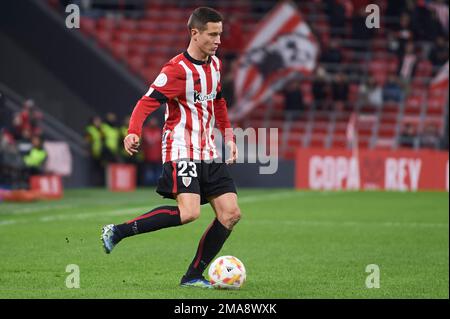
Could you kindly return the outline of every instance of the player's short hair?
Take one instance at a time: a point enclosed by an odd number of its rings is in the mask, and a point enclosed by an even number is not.
[[[223,18],[221,14],[216,10],[209,7],[200,7],[195,9],[191,15],[188,21],[187,25],[189,31],[195,28],[201,31],[205,31],[207,22],[222,22]]]

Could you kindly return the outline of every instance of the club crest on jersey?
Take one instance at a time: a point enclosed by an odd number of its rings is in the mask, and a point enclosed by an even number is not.
[[[190,183],[191,185],[192,177],[182,177],[182,181],[185,186],[185,187],[189,187]]]
[[[207,95],[203,95],[197,91],[194,91],[194,103],[205,102],[203,101],[214,100],[216,97],[216,93],[214,92]]]

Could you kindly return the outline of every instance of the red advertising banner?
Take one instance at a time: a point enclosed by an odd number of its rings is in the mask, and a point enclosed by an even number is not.
[[[136,187],[136,166],[129,164],[109,164],[107,168],[107,185],[109,190],[114,191],[123,191],[127,192],[130,191],[134,191]]]
[[[48,199],[59,199],[63,197],[63,185],[61,176],[57,175],[36,175],[30,177],[30,188],[31,190],[39,193],[41,197]]]
[[[360,150],[357,159],[350,150],[336,149],[327,150],[321,149],[301,149],[297,152],[296,161],[296,177],[295,184],[297,189],[328,190],[393,190],[402,191],[435,190],[449,191],[449,159],[448,152],[425,150],[417,151],[402,149],[396,151],[382,150]]]

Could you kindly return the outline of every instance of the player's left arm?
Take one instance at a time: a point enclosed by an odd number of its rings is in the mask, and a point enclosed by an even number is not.
[[[221,132],[224,137],[225,143],[228,147],[230,152],[230,157],[226,161],[227,165],[237,161],[238,155],[238,150],[236,145],[235,138],[228,115],[227,108],[227,104],[225,99],[222,95],[222,87],[220,79],[217,88],[217,94],[216,98],[214,102],[214,113],[216,125]],[[219,73],[222,69],[222,64],[221,60],[218,60],[218,65]]]
[[[218,95],[214,103],[214,114],[216,122],[216,125],[221,132],[224,137],[226,145],[228,146],[230,153],[230,157],[226,161],[227,165],[237,161],[238,155],[238,150],[235,142],[235,138],[228,115],[227,108],[227,104],[225,99],[221,95],[221,91],[219,91]]]

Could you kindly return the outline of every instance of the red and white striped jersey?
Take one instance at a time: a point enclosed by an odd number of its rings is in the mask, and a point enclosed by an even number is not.
[[[147,93],[139,100],[134,109],[131,117],[128,132],[141,136],[142,126],[146,118],[162,104],[166,104],[165,119],[162,137],[162,163],[179,159],[210,160],[218,157],[213,134],[214,124],[222,133],[226,141],[234,139],[227,129],[231,127],[228,117],[226,102],[221,95],[220,73],[221,67],[221,61],[215,56],[210,57],[207,62],[198,61],[191,57],[188,53],[184,52],[171,59],[162,69],[159,75],[151,85]]]

